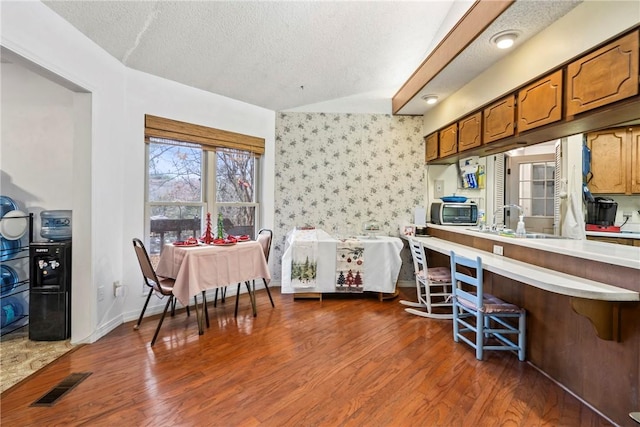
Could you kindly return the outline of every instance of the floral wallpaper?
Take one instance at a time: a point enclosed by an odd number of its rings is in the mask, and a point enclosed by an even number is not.
[[[423,204],[424,182],[424,143],[422,133],[422,118],[372,114],[283,113],[276,117],[275,172],[275,225],[272,251],[275,261],[274,280],[279,281],[281,277],[281,259],[284,251],[286,234],[295,227],[310,225],[323,229],[331,234],[340,233],[362,234],[362,223],[369,220],[377,220],[385,234],[397,236],[399,224],[412,222],[414,208]],[[402,252],[403,264],[399,279],[413,281],[413,265],[409,251],[407,247]]]

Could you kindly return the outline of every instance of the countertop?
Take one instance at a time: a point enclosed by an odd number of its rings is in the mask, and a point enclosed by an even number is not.
[[[513,244],[560,254],[622,266],[640,270],[640,247],[625,245],[620,245],[589,240],[557,239],[534,239],[509,237],[475,231],[471,226],[449,226],[428,224],[427,227],[451,232],[480,237],[498,242]],[[613,233],[601,233],[609,235]],[[636,233],[629,233],[635,236]]]
[[[606,301],[640,301],[640,296],[638,292],[575,276],[522,262],[437,238],[433,238],[426,236],[416,236],[415,239],[423,243],[426,248],[445,254],[454,251],[458,254],[473,259],[477,256],[481,257],[483,266],[486,270],[537,288],[564,295],[575,297]]]

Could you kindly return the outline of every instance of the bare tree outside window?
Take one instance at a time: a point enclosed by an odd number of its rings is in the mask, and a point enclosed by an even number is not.
[[[218,150],[216,154],[216,200],[218,204],[218,211],[223,214],[226,234],[239,235],[247,234],[254,237],[256,208],[255,201],[255,158],[251,153],[235,150]]]
[[[218,150],[214,152],[207,152],[199,145],[155,138],[151,138],[148,148],[147,193],[147,209],[150,226],[150,253],[159,253],[164,244],[190,237],[199,237],[203,228],[203,221],[209,211],[213,217],[212,225],[216,227],[215,215],[222,212],[225,233],[236,235],[247,234],[254,237],[257,207],[255,192],[256,160],[252,153],[236,150]],[[215,187],[211,194],[207,189],[207,182],[215,182]],[[207,200],[207,195],[212,196],[212,200]]]

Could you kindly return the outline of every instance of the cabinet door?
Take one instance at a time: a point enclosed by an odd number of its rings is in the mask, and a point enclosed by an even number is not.
[[[522,89],[518,93],[518,115],[517,128],[519,132],[545,125],[560,120],[562,116],[562,69],[537,81]]]
[[[630,135],[631,143],[631,164],[630,168],[631,182],[630,181],[631,190],[630,188],[631,193],[640,193],[640,127],[634,127],[631,131],[631,137]]]
[[[457,123],[455,123],[445,128],[439,132],[439,157],[445,157],[457,153]]]
[[[458,151],[460,152],[472,148],[479,147],[481,144],[481,111],[476,113],[458,122]]]
[[[425,139],[425,161],[428,162],[431,160],[434,160],[438,158],[438,134],[439,133],[435,132],[423,138]]]
[[[568,65],[567,70],[566,99],[567,110],[566,114],[570,116],[602,106],[638,94],[639,47],[638,30],[589,54]]]
[[[515,96],[511,95],[491,105],[484,109],[483,114],[484,119],[483,144],[491,142],[510,136],[514,135],[515,119],[515,110],[514,106]]]
[[[627,142],[628,135],[626,128],[616,128],[593,132],[587,134],[587,144],[591,151],[591,171],[593,176],[588,185],[591,192],[597,194],[610,194],[614,193],[623,194],[627,191],[627,150],[631,148]]]

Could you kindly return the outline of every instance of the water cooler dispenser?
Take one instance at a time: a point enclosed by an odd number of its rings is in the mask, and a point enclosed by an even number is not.
[[[33,242],[30,246],[30,286],[29,325],[29,339],[36,341],[55,341],[70,338],[71,330],[71,240],[64,241],[42,242]]]

